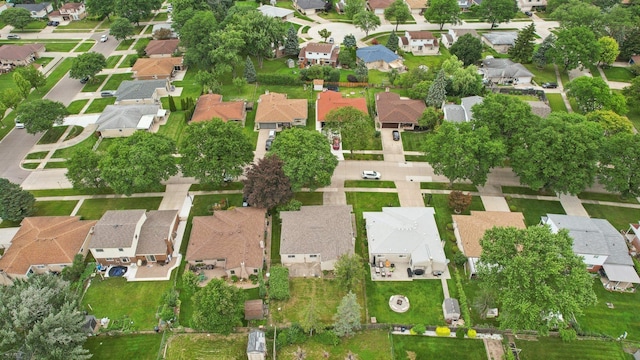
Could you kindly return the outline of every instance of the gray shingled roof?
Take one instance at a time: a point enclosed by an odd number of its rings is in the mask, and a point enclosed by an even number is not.
[[[142,116],[147,115],[156,115],[160,107],[157,105],[110,105],[106,107],[96,122],[98,126],[97,131],[113,129],[136,128]]]
[[[511,59],[495,58],[490,58],[482,61],[482,67],[480,71],[485,74],[485,77],[492,78],[501,77],[506,78],[527,77],[531,77],[534,75],[520,63],[514,63]]]
[[[461,123],[466,121],[464,108],[460,105],[454,104],[445,104],[442,109],[444,113],[444,119],[451,122]]]
[[[248,354],[255,353],[266,353],[266,343],[265,332],[258,330],[252,330],[249,334],[248,339],[247,352]]]
[[[516,39],[518,35],[517,32],[489,32],[482,35],[485,38],[493,45],[514,45]]]
[[[116,92],[117,97],[115,101],[146,99],[151,99],[157,88],[166,88],[167,84],[167,80],[135,80],[131,81],[129,80],[121,83]]]
[[[352,205],[336,205],[334,206],[304,206],[298,211],[286,211],[280,213],[282,224],[280,254],[320,254],[322,261],[331,261],[346,253],[354,253],[354,238],[352,222]]]
[[[145,210],[111,210],[106,212],[94,227],[94,233],[90,245],[91,248],[119,248],[132,247],[137,223],[145,216]]]
[[[304,10],[315,9],[324,9],[327,3],[323,0],[297,0],[296,2],[297,6]]]
[[[37,4],[16,4],[15,7],[18,8],[22,8],[26,9],[31,12],[39,12],[46,9],[50,4],[51,3],[45,2]]]
[[[136,255],[152,255],[165,253],[167,249],[167,245],[165,241],[172,230],[172,225],[178,214],[178,210],[158,210],[156,211],[150,211],[146,213],[147,217],[141,229],[140,236],[136,252]]]
[[[472,107],[477,104],[481,104],[483,101],[483,97],[477,96],[472,96],[468,97],[465,97],[461,99],[461,104],[465,112],[466,120],[469,121],[473,120]]]

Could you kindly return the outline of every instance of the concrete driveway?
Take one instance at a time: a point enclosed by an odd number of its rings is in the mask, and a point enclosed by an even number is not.
[[[266,153],[267,152],[265,148],[266,144],[266,141],[268,137],[268,134],[270,130],[266,129],[261,129],[263,130],[259,130],[259,134],[256,149],[254,153],[254,162],[257,163],[259,159],[265,158],[264,157]]]
[[[393,141],[393,131],[398,129],[380,129],[381,134],[382,146],[384,154],[384,160],[392,162],[404,162],[403,146],[401,141]]]
[[[27,133],[25,129],[14,129],[0,142],[0,178],[5,178],[14,183],[20,184],[29,176],[30,172],[21,168],[20,165],[21,160],[29,153],[31,149],[39,140],[43,134],[32,135]]]

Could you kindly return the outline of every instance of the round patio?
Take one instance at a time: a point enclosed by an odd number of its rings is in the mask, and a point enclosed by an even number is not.
[[[409,310],[410,306],[410,304],[408,298],[402,295],[395,295],[391,296],[389,301],[389,305],[392,311],[399,313],[403,313]]]

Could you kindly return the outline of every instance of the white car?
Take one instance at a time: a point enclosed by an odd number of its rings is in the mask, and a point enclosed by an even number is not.
[[[108,41],[108,35],[102,35],[100,39],[100,42],[104,42]]]
[[[379,172],[375,171],[363,171],[361,175],[362,178],[365,179],[374,179],[378,180],[381,178],[381,174]]]

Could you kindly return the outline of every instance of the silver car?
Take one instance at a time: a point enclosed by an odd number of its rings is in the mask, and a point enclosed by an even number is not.
[[[379,172],[375,171],[363,171],[361,175],[362,179],[374,179],[378,180],[381,178],[381,174]]]

